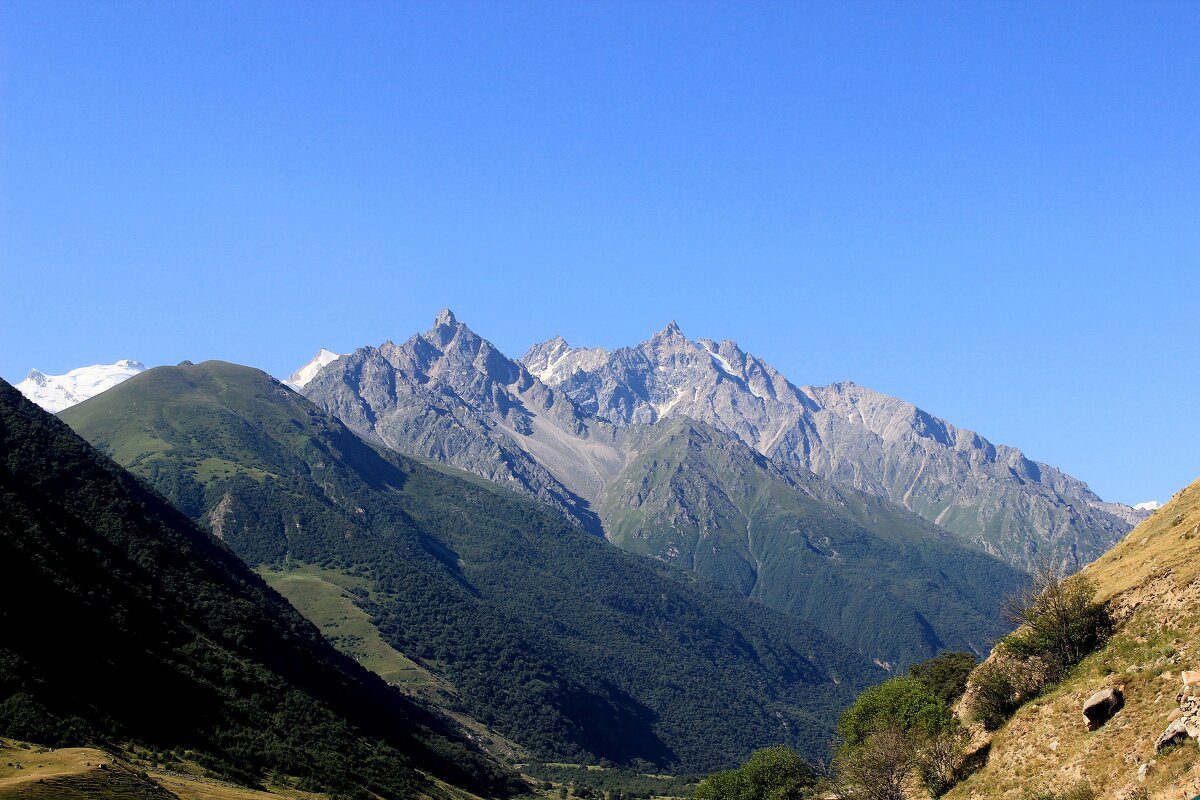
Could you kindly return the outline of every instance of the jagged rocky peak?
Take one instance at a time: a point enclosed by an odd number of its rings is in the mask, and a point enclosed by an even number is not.
[[[687,342],[688,340],[675,320],[671,320],[667,325],[653,336],[650,341],[654,342],[666,340],[682,340]]]
[[[675,320],[636,346],[607,351],[600,348],[572,348],[554,339],[530,349],[524,360],[530,370],[548,385],[560,388],[582,408],[621,425],[653,423],[668,416],[687,415],[741,436],[757,447],[757,435],[748,430],[766,422],[764,404],[780,405],[774,416],[792,420],[807,401],[784,377],[764,363],[744,353],[735,342],[725,340],[718,343],[711,339],[689,340]]]
[[[533,380],[523,365],[508,358],[489,341],[476,333],[464,323],[459,321],[449,309],[443,309],[437,316],[432,328],[424,334],[411,339],[399,349],[411,348],[415,351],[420,348],[421,339],[439,352],[430,354],[422,354],[421,363],[431,376],[436,376],[448,385],[458,387],[466,383],[474,383],[476,373],[507,387],[512,387],[519,393],[531,387]]]
[[[597,369],[607,362],[610,352],[602,347],[586,348],[572,348],[562,336],[556,336],[551,339],[533,346],[526,352],[521,361],[527,369],[543,383],[549,386],[558,386],[575,371]]]
[[[652,423],[684,415],[734,435],[765,456],[898,503],[1020,565],[1027,562],[1030,543],[1065,554],[1075,568],[1099,555],[1146,512],[1103,502],[1081,482],[1048,466],[1031,461],[1015,448],[994,445],[975,432],[958,428],[908,402],[847,381],[819,387],[795,385],[777,370],[729,340],[689,340],[674,321],[637,346],[607,351],[544,345],[531,350],[528,363],[542,381],[561,390],[583,410],[623,426]]]
[[[542,380],[554,374],[554,369],[560,360],[571,353],[572,349],[568,343],[562,336],[557,335],[551,339],[537,344],[529,348],[521,360],[529,371]]]
[[[582,444],[594,431],[567,396],[539,381],[522,363],[510,359],[444,308],[428,331],[414,335],[402,343],[360,348],[351,356],[334,363],[303,390],[305,396],[359,433],[399,451],[446,462],[546,501],[590,530],[599,532],[599,524],[567,485],[592,487],[618,456],[608,445]]]
[[[456,317],[450,309],[444,308],[438,313],[433,325],[424,335],[426,339],[439,348],[443,348],[457,337],[464,330],[470,332],[468,328],[458,321]]]

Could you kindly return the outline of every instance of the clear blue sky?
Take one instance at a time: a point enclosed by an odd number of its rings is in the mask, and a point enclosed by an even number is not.
[[[156,364],[220,357],[286,375],[322,345],[342,352],[424,330],[444,305],[511,355],[557,333],[574,344],[614,346],[640,341],[674,317],[691,337],[733,338],[801,384],[850,379],[900,397],[1087,480],[1107,500],[1164,499],[1200,474],[1200,292],[1200,3],[501,3],[0,2],[0,375],[15,382],[33,366],[49,372],[128,357]]]

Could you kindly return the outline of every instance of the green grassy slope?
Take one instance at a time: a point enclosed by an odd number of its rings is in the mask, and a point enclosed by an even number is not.
[[[836,711],[878,671],[837,642],[808,625],[745,600],[708,582],[619,551],[512,493],[372,447],[304,399],[257,370],[212,361],[201,365],[151,370],[62,414],[80,433],[148,479],[197,519],[205,521],[248,563],[278,566],[294,560],[359,576],[371,584],[359,601],[388,645],[455,686],[465,711],[544,758],[649,763],[697,771],[735,763],[757,745],[785,741],[814,753],[825,746]]]
[[[336,648],[381,677],[390,684],[420,686],[435,684],[437,680],[425,670],[383,641],[368,614],[357,605],[358,597],[355,593],[369,592],[370,581],[338,571],[298,564],[287,569],[273,570],[260,567],[258,571],[271,586],[282,594],[302,615],[319,626],[322,633]]]
[[[899,507],[779,467],[735,439],[683,417],[646,432],[638,454],[609,487],[598,510],[612,541],[625,549],[655,557],[675,567],[708,576],[775,609],[806,619],[873,659],[902,668],[948,649],[986,653],[994,639],[1007,630],[999,618],[1000,599],[1024,580],[1024,574]]]
[[[159,750],[187,749],[209,768],[252,785],[273,770],[300,777],[308,786],[339,791],[367,790],[388,798],[437,793],[418,768],[481,793],[510,793],[521,785],[499,765],[446,738],[450,731],[436,718],[333,649],[310,624],[232,554],[137,479],[94,450],[68,428],[0,380],[0,665],[0,733],[52,745],[136,740]]]

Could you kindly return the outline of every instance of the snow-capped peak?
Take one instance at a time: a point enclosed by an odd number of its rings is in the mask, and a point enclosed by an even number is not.
[[[124,358],[112,364],[87,366],[74,369],[62,375],[48,375],[36,369],[31,370],[26,379],[16,384],[16,388],[30,400],[51,413],[56,413],[86,400],[149,368],[141,362]]]
[[[1138,503],[1132,507],[1136,510],[1154,511],[1162,507],[1162,504],[1155,500]]]
[[[322,347],[313,359],[295,371],[284,383],[294,389],[298,391],[312,381],[325,366],[339,359],[342,356]]]

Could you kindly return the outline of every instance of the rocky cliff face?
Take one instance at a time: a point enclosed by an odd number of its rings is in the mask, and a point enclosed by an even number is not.
[[[444,309],[430,330],[399,344],[388,341],[378,347],[363,347],[324,366],[301,391],[321,408],[337,416],[353,430],[398,451],[447,463],[543,500],[596,534],[602,529],[589,500],[623,456],[613,443],[619,431],[580,413],[568,396],[534,378],[523,364],[508,358]]]
[[[629,349],[572,348],[559,337],[531,348],[522,360],[533,375],[572,398],[581,410],[619,426],[654,423],[661,419],[687,416],[731,434],[774,461],[802,467],[837,483],[892,500],[1017,565],[1026,567],[1038,552],[1046,550],[1074,570],[1099,556],[1146,514],[1119,504],[1103,502],[1081,482],[1052,467],[1029,460],[1016,448],[994,445],[976,433],[960,429],[904,401],[846,382],[823,387],[797,387],[772,367],[729,341],[689,340],[673,322],[649,340]]]

